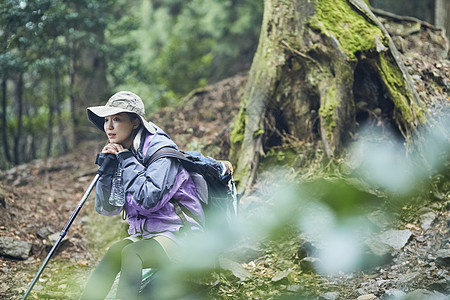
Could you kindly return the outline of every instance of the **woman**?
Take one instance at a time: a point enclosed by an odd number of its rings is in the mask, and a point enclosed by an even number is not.
[[[162,157],[149,165],[149,160],[154,153],[163,147],[177,148],[174,142],[156,125],[145,120],[144,105],[140,97],[130,92],[122,91],[113,95],[104,106],[89,107],[87,111],[89,120],[106,133],[108,141],[97,158],[97,162],[100,166],[107,155],[115,155],[116,159],[106,170],[97,183],[96,190],[95,206],[98,213],[109,216],[121,213],[128,217],[129,229],[129,237],[112,245],[90,277],[81,299],[104,299],[108,293],[119,271],[120,276],[117,294],[117,299],[137,299],[140,286],[142,268],[160,268],[174,260],[175,255],[181,243],[180,239],[184,226],[189,226],[189,230],[203,230],[204,222],[204,214],[193,182],[189,174],[176,159]],[[172,203],[176,201],[191,212],[191,217],[187,213],[184,217],[188,224],[179,217]]]

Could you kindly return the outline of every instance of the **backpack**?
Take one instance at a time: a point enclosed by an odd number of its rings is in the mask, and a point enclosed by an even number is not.
[[[206,229],[214,228],[219,229],[225,226],[229,228],[238,212],[239,200],[233,177],[233,169],[231,163],[227,161],[220,161],[210,157],[204,156],[198,151],[183,151],[168,147],[163,147],[157,151],[150,157],[148,165],[161,158],[166,157],[174,158],[179,160],[185,169],[189,172],[194,183],[205,214]],[[173,201],[174,206],[177,213],[185,225],[189,224],[186,218],[187,215],[195,220],[196,218],[179,202]]]

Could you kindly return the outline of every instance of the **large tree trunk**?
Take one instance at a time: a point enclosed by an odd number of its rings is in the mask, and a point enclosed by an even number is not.
[[[263,24],[258,49],[255,55],[245,93],[241,101],[241,112],[232,134],[233,149],[231,153],[238,162],[236,178],[240,181],[240,189],[245,191],[252,183],[259,160],[269,148],[282,145],[285,140],[320,141],[323,148],[330,157],[339,153],[346,141],[350,138],[358,123],[366,121],[373,113],[377,119],[392,123],[406,139],[416,125],[425,120],[425,113],[397,50],[387,32],[363,0],[299,0],[285,1],[265,0]]]
[[[448,0],[435,0],[435,25],[438,27],[444,28],[446,31],[447,38],[450,39],[450,1]]]

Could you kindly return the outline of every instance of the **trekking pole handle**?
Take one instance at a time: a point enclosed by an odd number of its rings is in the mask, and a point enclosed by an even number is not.
[[[107,153],[105,158],[102,163],[98,169],[97,173],[98,175],[102,175],[105,171],[108,165],[115,161],[117,159],[115,154],[109,153]]]

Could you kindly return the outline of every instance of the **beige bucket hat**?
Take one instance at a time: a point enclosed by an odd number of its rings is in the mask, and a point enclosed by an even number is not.
[[[153,134],[156,132],[155,127],[149,122],[145,121],[145,109],[144,104],[140,97],[132,92],[126,91],[120,91],[111,96],[107,102],[104,106],[98,106],[88,107],[87,110],[89,120],[96,126],[104,132],[104,117],[117,114],[123,112],[134,113],[138,115],[143,125],[147,131]]]

